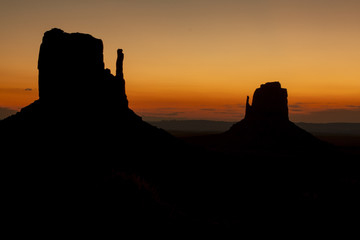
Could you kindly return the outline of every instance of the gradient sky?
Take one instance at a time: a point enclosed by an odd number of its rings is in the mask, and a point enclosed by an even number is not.
[[[13,110],[18,110],[38,98],[37,85],[37,61],[39,48],[44,32],[54,27],[60,28],[67,32],[79,32],[88,33],[103,40],[105,65],[115,73],[116,49],[123,48],[125,54],[124,71],[127,95],[132,109],[146,120],[163,119],[204,119],[238,121],[243,117],[246,97],[263,83],[271,81],[280,81],[283,87],[288,89],[289,99],[290,119],[294,121],[319,122],[360,122],[360,1],[354,0],[186,0],[179,1],[171,0],[104,0],[100,1],[38,0],[0,0],[0,118]]]

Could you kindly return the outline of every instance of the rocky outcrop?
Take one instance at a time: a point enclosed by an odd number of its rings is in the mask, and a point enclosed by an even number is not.
[[[289,120],[288,113],[287,90],[283,88],[281,88],[281,84],[278,82],[270,82],[261,85],[261,87],[255,90],[253,97],[252,105],[249,104],[249,97],[247,97],[245,119],[249,119],[263,121],[284,121]]]
[[[228,145],[229,148],[234,148],[236,152],[244,148],[246,149],[250,147],[254,149],[265,149],[276,152],[278,151],[285,152],[295,148],[299,149],[305,146],[307,148],[318,147],[321,142],[309,133],[297,126],[289,120],[287,94],[287,90],[281,87],[280,82],[268,82],[260,86],[260,88],[256,89],[253,96],[252,105],[249,102],[249,97],[247,97],[246,104],[245,117],[239,122],[233,125],[223,136],[232,140],[225,141]]]
[[[81,107],[99,105],[97,106],[128,107],[127,98],[125,92],[125,84],[123,72],[123,62],[124,56],[121,49],[118,50],[118,55],[116,76],[112,75],[109,69],[104,69],[103,52],[103,45],[102,40],[95,38],[88,34],[78,33],[66,33],[59,29],[52,29],[44,34],[43,40],[40,49],[38,64],[39,76],[39,98],[42,103],[54,106],[64,106],[68,109],[74,108],[78,110]]]
[[[147,213],[152,209],[141,204],[143,197],[156,208],[161,208],[156,199],[145,197],[152,192],[152,186],[164,185],[163,179],[173,179],[172,189],[177,180],[175,171],[184,172],[182,167],[174,169],[171,164],[184,159],[181,154],[187,151],[181,143],[168,133],[145,122],[128,107],[123,69],[124,54],[121,48],[117,50],[116,72],[115,76],[104,66],[102,41],[87,34],[77,33],[66,33],[59,29],[53,29],[45,33],[40,48],[38,65],[39,75],[39,99],[24,108],[18,113],[0,121],[0,129],[1,135],[0,144],[7,158],[5,167],[12,182],[7,185],[11,188],[8,195],[12,198],[9,202],[16,202],[16,207],[22,215],[32,216],[36,215],[45,220],[48,213],[55,219],[64,219],[57,216],[75,216],[79,213],[82,220],[92,219],[92,221],[111,219],[111,216],[118,216],[125,221],[132,218],[136,220],[149,216],[152,220],[156,214]],[[136,183],[147,187],[145,191],[139,191]],[[118,176],[137,176],[129,181]],[[143,179],[151,179],[151,185]],[[136,181],[135,186],[130,182]]]

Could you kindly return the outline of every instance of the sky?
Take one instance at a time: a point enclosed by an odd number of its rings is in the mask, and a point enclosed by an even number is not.
[[[19,110],[38,98],[37,79],[37,62],[40,46],[44,32],[56,27],[68,32],[88,33],[103,40],[105,65],[115,73],[116,50],[121,47],[125,53],[124,70],[127,96],[132,109],[146,120],[179,119],[201,119],[231,121],[242,120],[247,94],[251,100],[255,89],[265,82],[278,81],[288,92],[290,119],[296,122],[360,122],[360,0],[181,0],[105,0],[99,1],[71,0],[0,0],[0,119]]]

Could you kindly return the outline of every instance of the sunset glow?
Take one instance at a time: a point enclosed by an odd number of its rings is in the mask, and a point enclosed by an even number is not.
[[[0,109],[19,110],[37,99],[37,63],[39,47],[44,32],[54,27],[60,28],[67,32],[84,32],[103,40],[105,66],[115,72],[116,48],[123,48],[125,53],[124,70],[127,96],[132,109],[146,120],[175,119],[203,119],[237,121],[243,117],[246,95],[252,97],[253,91],[265,82],[279,81],[283,88],[288,88],[290,119],[294,121],[321,122],[360,122],[360,14],[360,2],[349,0],[340,1],[326,0],[311,1],[307,0],[298,1],[272,0],[234,1],[230,0],[220,1],[165,1],[161,0],[149,1],[142,0],[134,1],[17,1],[1,1],[0,14],[0,29],[2,37],[0,47]]]

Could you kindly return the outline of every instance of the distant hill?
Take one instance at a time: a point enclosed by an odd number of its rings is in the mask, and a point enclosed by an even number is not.
[[[149,123],[172,133],[179,134],[184,133],[197,135],[201,134],[214,133],[219,133],[227,131],[235,122],[218,121],[204,120],[164,120],[162,121],[153,121]],[[298,123],[294,123],[298,126],[311,133],[315,135],[347,135],[356,136],[360,135],[360,123],[305,123],[302,122]]]
[[[360,123],[305,123],[301,122],[295,124],[298,125],[298,126],[315,135],[321,134],[342,135],[350,135],[354,136],[355,135],[360,135]]]

